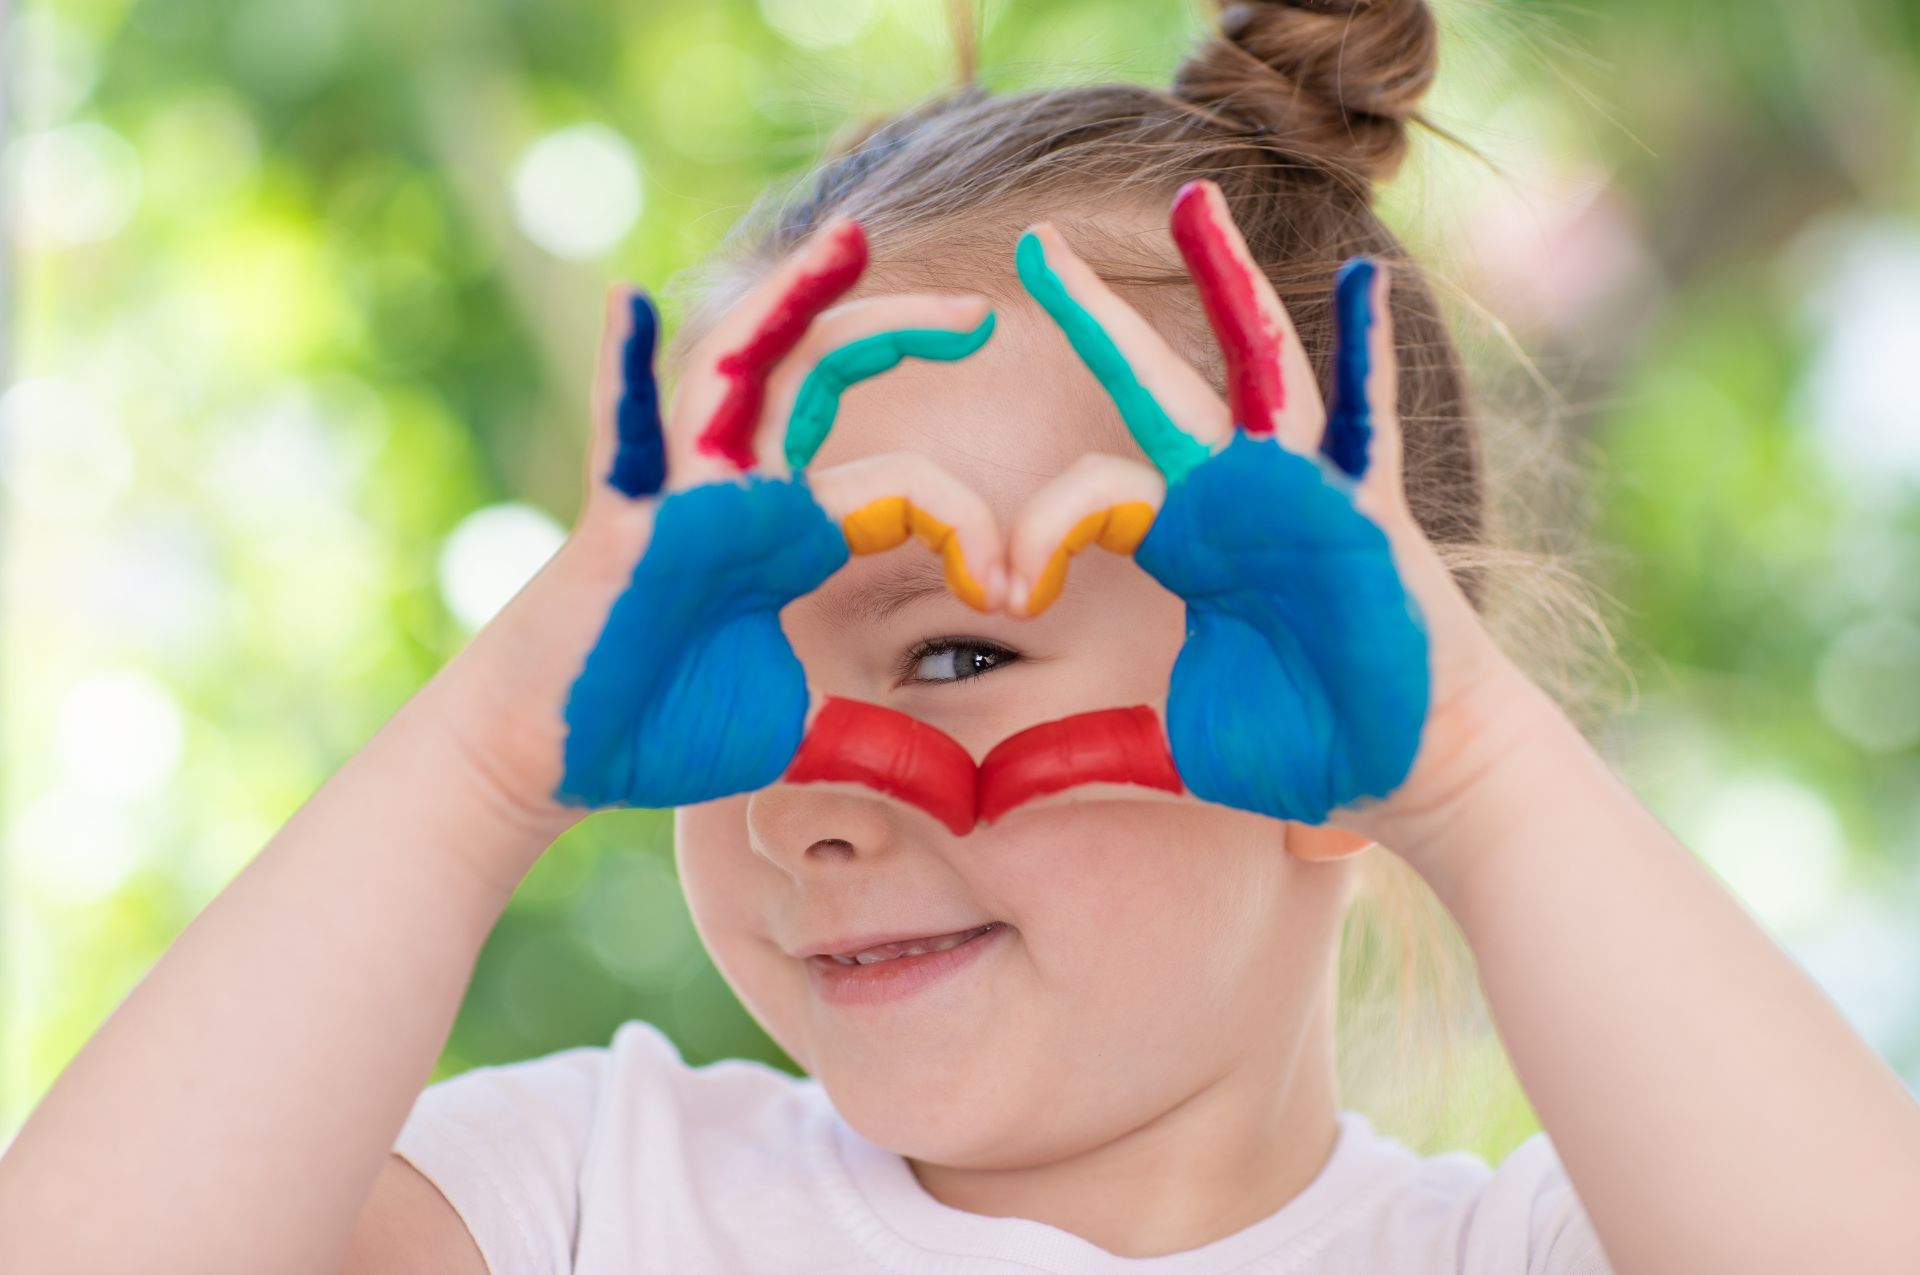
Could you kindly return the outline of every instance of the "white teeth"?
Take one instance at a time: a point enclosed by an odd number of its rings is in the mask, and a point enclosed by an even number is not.
[[[926,954],[950,949],[994,927],[998,922],[934,939],[881,945],[849,955],[831,954],[831,959],[839,965],[867,965],[906,956]]]

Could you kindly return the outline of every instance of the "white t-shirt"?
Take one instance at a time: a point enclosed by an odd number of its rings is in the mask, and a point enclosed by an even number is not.
[[[525,1062],[475,1069],[428,1087],[416,1102],[394,1148],[440,1188],[464,1220],[494,1275],[594,1275],[843,1272],[1193,1275],[1220,1272],[1308,1275],[1612,1275],[1597,1240],[1544,1132],[1531,1136],[1493,1169],[1466,1151],[1422,1157],[1351,1109],[1339,1112],[1340,1134],[1328,1163],[1305,1190],[1263,1220],[1200,1248],[1154,1258],[1123,1258],[1048,1223],[973,1214],[946,1206],[925,1192],[903,1158],[868,1141],[840,1118],[821,1085],[755,1061],[733,1059],[691,1068],[659,1028],[635,1020],[620,1026],[609,1046],[570,1049]]]

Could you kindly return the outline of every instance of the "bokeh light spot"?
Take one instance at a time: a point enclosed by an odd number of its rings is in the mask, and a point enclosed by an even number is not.
[[[18,234],[27,239],[70,245],[100,241],[116,235],[132,217],[141,194],[141,169],[136,151],[119,134],[97,122],[79,122],[20,138],[7,148],[5,168],[7,197],[16,210]]]
[[[588,260],[609,251],[630,232],[642,212],[644,200],[639,164],[630,145],[615,131],[603,125],[587,122],[541,136],[522,156],[512,176],[512,200],[518,224],[529,239],[557,257]]]
[[[1749,776],[1724,785],[1712,798],[1696,833],[1687,839],[1765,925],[1785,931],[1798,930],[1830,912],[1844,883],[1845,845],[1838,818],[1824,796],[1796,781],[1778,776]]]
[[[464,518],[447,538],[438,560],[438,582],[448,610],[470,629],[480,629],[545,564],[565,538],[565,530],[545,512],[524,503],[510,502],[483,508]]]
[[[57,736],[62,765],[76,788],[123,798],[164,788],[177,769],[182,749],[183,730],[180,710],[166,686],[138,669],[118,668],[91,674],[68,692],[59,710]]]
[[[0,443],[5,449],[4,481],[21,506],[51,520],[84,521],[104,513],[130,483],[134,468],[133,455],[120,420],[105,400],[90,387],[67,378],[51,377],[21,381],[0,398]]]

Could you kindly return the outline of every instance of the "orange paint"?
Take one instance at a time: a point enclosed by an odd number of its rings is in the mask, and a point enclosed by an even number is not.
[[[985,591],[968,569],[954,529],[920,509],[903,495],[876,499],[843,518],[841,528],[851,552],[856,555],[885,551],[901,544],[912,535],[941,555],[949,588],[956,596],[977,610],[986,610]]]
[[[1038,615],[1055,601],[1063,590],[1070,558],[1095,542],[1110,552],[1131,554],[1145,537],[1158,511],[1146,501],[1134,501],[1114,505],[1083,517],[1062,540],[1033,586],[1025,612],[1029,617]]]

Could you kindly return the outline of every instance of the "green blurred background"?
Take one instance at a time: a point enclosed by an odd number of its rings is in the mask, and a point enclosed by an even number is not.
[[[312,792],[550,554],[574,512],[602,290],[617,279],[658,286],[710,249],[765,182],[791,177],[850,116],[905,106],[954,74],[941,0],[242,0],[64,0],[15,13],[7,56],[11,374],[0,408],[5,480],[4,783],[0,803],[0,1142],[164,948]],[[1439,1],[1446,40],[1431,115],[1498,166],[1426,137],[1382,202],[1392,224],[1433,262],[1494,406],[1514,404],[1513,448],[1563,444],[1579,459],[1631,703],[1604,743],[1634,787],[1731,885],[1912,1085],[1920,1078],[1920,435],[1907,385],[1920,358],[1920,0],[1612,0],[1604,6]],[[564,838],[531,874],[490,940],[438,1074],[605,1040],[630,1016],[658,1022],[694,1062],[744,1055],[786,1066],[705,960],[678,894],[663,815],[598,814]],[[1163,83],[1199,25],[1183,0],[994,0],[985,6],[984,80],[1002,89],[1117,77]],[[1496,1156],[1535,1126],[1486,1036],[1466,1098],[1505,1115],[1462,1136]]]

